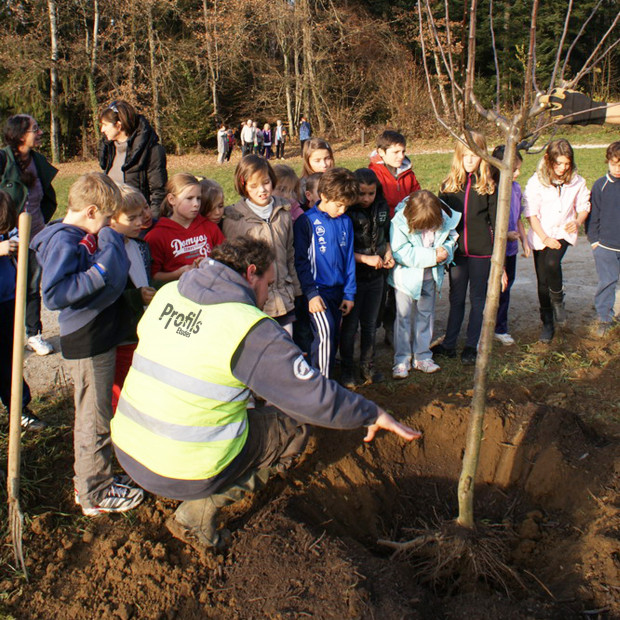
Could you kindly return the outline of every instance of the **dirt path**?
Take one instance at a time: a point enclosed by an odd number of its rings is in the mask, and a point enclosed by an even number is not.
[[[577,327],[591,324],[595,318],[593,302],[597,281],[594,263],[590,248],[585,238],[580,238],[578,244],[568,250],[563,263],[566,292],[566,303],[571,326]],[[56,353],[42,358],[27,351],[25,362],[25,375],[34,395],[44,395],[55,387],[63,385],[68,375],[60,353],[59,332],[57,318],[57,313],[43,309],[44,333],[54,346]],[[536,296],[536,279],[532,260],[519,257],[517,265],[517,278],[513,287],[510,314],[510,331],[517,340],[529,336],[539,328],[538,304]],[[446,281],[438,306],[435,332],[438,336],[443,333],[447,319],[449,286]],[[620,293],[616,303],[616,314],[620,313]]]

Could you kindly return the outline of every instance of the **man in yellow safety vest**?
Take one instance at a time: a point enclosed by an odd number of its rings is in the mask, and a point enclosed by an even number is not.
[[[409,441],[420,437],[420,433],[400,423],[375,404],[325,378],[308,364],[286,331],[261,311],[274,278],[274,253],[265,242],[243,238],[223,243],[195,269],[185,273],[179,281],[167,284],[154,297],[138,327],[139,343],[112,422],[112,438],[118,460],[126,471],[140,486],[158,495],[183,500],[166,525],[175,536],[199,548],[226,546],[228,532],[216,528],[217,510],[265,484],[271,474],[287,469],[303,451],[307,440],[307,424],[339,429],[367,428],[366,441],[371,441],[379,429],[389,430]],[[248,409],[251,392],[271,405]]]

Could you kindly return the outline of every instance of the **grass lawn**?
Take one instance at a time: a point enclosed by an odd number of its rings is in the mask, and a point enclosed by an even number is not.
[[[225,194],[225,204],[232,204],[238,199],[233,182],[235,162],[220,166],[215,163],[215,157],[208,155],[195,156],[169,156],[168,161],[169,175],[179,172],[188,172],[213,179],[223,186]],[[452,153],[426,153],[413,155],[413,168],[422,188],[437,192],[442,181],[449,171]],[[59,208],[56,216],[62,216],[65,212],[68,192],[71,185],[80,174],[89,170],[99,170],[98,165],[96,161],[77,164],[61,164],[59,173],[53,184],[57,193]],[[606,172],[605,155],[605,148],[576,148],[576,161],[580,173],[586,180],[589,186]],[[368,155],[359,153],[359,147],[352,149],[336,150],[336,164],[353,170],[368,165]],[[533,173],[542,154],[525,155],[519,182],[524,186]],[[294,157],[284,162],[301,174],[302,163],[300,157]],[[446,144],[436,145],[445,149]]]

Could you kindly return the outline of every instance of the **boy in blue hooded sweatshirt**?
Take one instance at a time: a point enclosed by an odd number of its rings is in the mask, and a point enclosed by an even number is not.
[[[299,217],[294,225],[295,266],[300,284],[309,309],[312,334],[311,364],[329,379],[338,344],[341,319],[353,309],[356,290],[356,274],[352,224],[350,219],[343,216],[349,206],[358,202],[359,182],[351,171],[341,168],[329,168],[322,176],[318,183],[319,202]]]
[[[396,318],[394,326],[394,341],[395,351],[393,373],[394,379],[405,379],[412,367],[426,374],[436,372],[441,368],[433,361],[430,346],[432,339],[436,293],[441,289],[446,265],[452,262],[458,235],[455,230],[462,214],[452,210],[428,190],[418,190],[397,206],[391,225],[390,240],[395,266],[388,276],[388,283],[395,288],[396,308]],[[413,343],[411,337],[413,331]]]
[[[111,215],[122,198],[116,184],[103,173],[88,173],[80,177],[70,189],[67,214],[61,222],[48,226],[35,237],[31,244],[43,269],[42,290],[44,303],[51,310],[59,310],[60,338],[61,349],[74,381],[75,418],[74,439],[75,498],[86,516],[95,516],[104,512],[123,512],[136,506],[143,500],[143,491],[130,485],[127,476],[113,476],[110,425],[112,414],[111,397],[115,365],[116,345],[125,339],[131,323],[122,296],[126,283],[129,266],[123,236],[108,227]]]

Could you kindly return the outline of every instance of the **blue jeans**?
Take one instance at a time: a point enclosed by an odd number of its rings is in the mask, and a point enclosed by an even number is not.
[[[501,292],[500,297],[496,321],[495,333],[502,334],[508,334],[508,312],[510,301],[510,291],[515,280],[517,256],[515,255],[505,257],[505,269],[508,279],[507,289]]]
[[[394,366],[402,363],[410,365],[412,358],[417,361],[433,359],[430,349],[433,333],[436,285],[432,278],[423,282],[420,298],[417,300],[395,288],[394,290],[396,303],[396,318],[394,324],[394,345],[395,349]],[[413,343],[410,341],[413,330]]]
[[[616,293],[616,285],[619,279],[620,273],[620,252],[612,250],[599,246],[593,250],[598,279],[598,287],[595,296],[595,306],[598,317],[601,322],[611,322],[614,317],[614,308]]]

